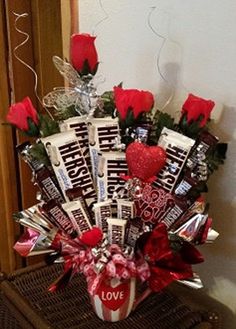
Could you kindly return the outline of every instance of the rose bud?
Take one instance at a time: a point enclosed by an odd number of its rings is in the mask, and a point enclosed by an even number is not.
[[[115,104],[118,111],[121,119],[124,120],[127,116],[129,110],[131,110],[133,113],[135,120],[141,113],[145,112],[149,112],[153,107],[154,103],[154,98],[152,93],[148,91],[139,90],[135,89],[123,89],[120,87],[114,87],[114,92]]]
[[[12,105],[11,106],[7,115],[7,121],[13,125],[17,128],[25,132],[27,135],[32,136],[37,136],[39,135],[39,131],[38,127],[39,125],[39,121],[38,114],[31,101],[29,97],[25,97],[22,101]]]
[[[195,121],[199,121],[199,125],[200,127],[204,127],[210,117],[210,114],[215,104],[212,100],[206,100],[202,98],[196,96],[192,94],[189,94],[188,98],[187,98],[182,107],[182,115],[181,119],[182,121],[185,115],[187,120],[188,125]]]
[[[73,66],[81,76],[90,74],[95,75],[96,72],[98,67],[98,57],[95,45],[95,41],[96,37],[94,37],[88,34],[74,34],[71,38],[70,50],[71,54],[71,62]]]

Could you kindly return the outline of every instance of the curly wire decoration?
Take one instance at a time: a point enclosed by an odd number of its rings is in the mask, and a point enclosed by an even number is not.
[[[53,116],[47,108],[45,108],[37,92],[38,82],[38,77],[36,71],[28,64],[18,56],[17,51],[27,43],[29,39],[29,35],[27,32],[20,30],[17,24],[19,19],[28,17],[28,13],[19,14],[15,12],[12,13],[16,16],[14,23],[14,27],[16,31],[25,37],[25,39],[13,49],[13,53],[15,58],[22,64],[26,67],[33,73],[35,81],[34,88],[35,95],[39,102],[48,114],[52,120],[54,120]]]
[[[163,50],[167,40],[167,38],[157,32],[153,27],[151,22],[151,18],[153,13],[156,9],[155,5],[154,7],[150,7],[150,11],[148,17],[148,25],[152,32],[158,37],[162,39],[162,43],[157,55],[157,59],[156,61],[157,65],[157,69],[160,76],[166,84],[170,87],[171,91],[171,93],[167,100],[164,104],[161,109],[158,110],[162,111],[170,104],[173,99],[175,93],[174,90],[173,84],[169,82],[162,72],[161,68],[160,67],[160,61],[162,53]]]
[[[103,5],[102,0],[97,1],[99,2],[99,5],[101,9],[105,16],[99,21],[95,24],[92,31],[92,35],[95,35],[95,32],[98,26],[102,23],[109,18],[109,16]]]

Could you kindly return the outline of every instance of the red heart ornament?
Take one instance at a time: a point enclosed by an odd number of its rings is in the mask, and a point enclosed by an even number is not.
[[[103,282],[102,282],[97,293],[97,294],[104,305],[109,309],[115,311],[121,307],[125,302],[129,296],[130,294],[130,288],[129,283],[122,283],[115,287],[112,287]]]
[[[166,153],[164,149],[158,146],[148,146],[142,143],[138,142],[133,142],[127,147],[126,154],[126,159],[129,169],[129,173],[132,177],[136,177],[140,179],[145,182],[146,182],[153,177],[156,176],[165,164],[166,160]]]

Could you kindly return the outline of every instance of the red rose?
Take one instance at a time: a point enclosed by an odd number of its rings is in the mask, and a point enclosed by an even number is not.
[[[118,111],[120,115],[121,119],[125,119],[127,115],[129,109],[131,109],[135,118],[137,118],[140,113],[145,112],[149,112],[152,108],[154,104],[154,98],[152,93],[148,91],[142,91],[135,89],[123,89],[120,87],[114,87],[114,94],[115,104]]]
[[[74,68],[78,71],[80,75],[85,75],[90,74],[94,75],[96,73],[98,64],[98,57],[94,42],[95,42],[96,37],[94,37],[88,34],[74,34],[71,38],[71,62]]]
[[[18,128],[18,129],[22,130],[26,132],[30,130],[29,123],[30,119],[32,123],[37,126],[39,122],[38,116],[37,112],[32,103],[29,97],[25,97],[21,102],[14,104],[11,106],[7,115],[7,121]]]
[[[202,118],[200,122],[200,127],[206,126],[205,125],[210,116],[210,114],[215,104],[212,100],[206,100],[202,98],[192,95],[194,94],[189,94],[189,95],[182,107],[182,114],[184,115],[186,114],[188,124],[189,123],[193,122],[191,121],[197,121],[201,115],[203,117]]]

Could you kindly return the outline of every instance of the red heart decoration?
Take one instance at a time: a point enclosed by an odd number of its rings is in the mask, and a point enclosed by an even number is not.
[[[97,293],[97,294],[104,305],[109,309],[115,311],[121,307],[125,302],[129,296],[130,294],[130,287],[129,283],[123,283],[115,287],[114,288],[109,285],[105,284],[107,283],[102,282]]]
[[[166,160],[166,153],[164,149],[158,146],[148,146],[142,143],[138,142],[133,142],[127,147],[126,154],[126,160],[128,165],[130,176],[138,178],[145,182],[157,175],[162,168],[165,164]]]

